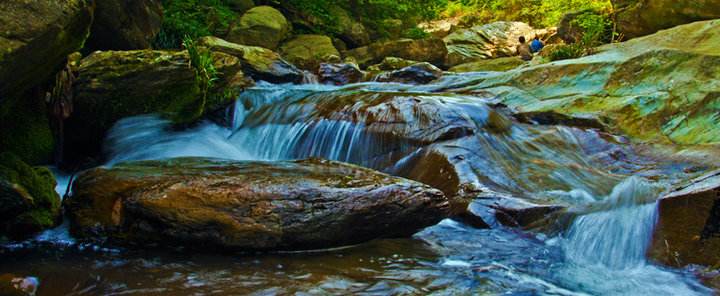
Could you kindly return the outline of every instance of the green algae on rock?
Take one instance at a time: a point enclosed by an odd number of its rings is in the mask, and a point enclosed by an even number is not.
[[[522,68],[500,73],[492,73],[469,82],[464,82],[448,89],[468,93],[480,92],[494,96],[497,101],[507,105],[519,112],[551,111],[565,114],[571,117],[596,117],[598,122],[607,123],[610,128],[630,136],[638,141],[683,145],[710,145],[716,147],[720,142],[720,117],[716,114],[720,103],[720,52],[716,49],[720,40],[720,21],[715,20],[688,24],[622,43],[606,45],[598,48],[598,54],[578,59],[561,61]]]
[[[304,34],[306,35],[297,35],[280,46],[280,52],[285,59],[302,69],[316,72],[321,63],[334,62],[339,62],[339,58],[340,54],[334,46],[330,37],[319,35]]]
[[[518,57],[501,57],[503,58],[488,59],[475,61],[454,66],[449,69],[450,72],[480,72],[491,71],[500,72],[512,70],[526,63]]]
[[[60,198],[55,191],[56,182],[52,174],[46,167],[31,167],[12,153],[5,152],[0,154],[0,226],[0,236],[5,235],[13,239],[26,238],[40,231],[57,225],[60,218]]]
[[[258,6],[247,11],[231,29],[226,38],[228,41],[239,44],[251,46],[259,46],[273,50],[277,49],[279,43],[287,37],[291,30],[291,26],[283,14],[274,8],[269,6]]]
[[[71,220],[71,232],[81,238],[102,240],[106,237],[119,244],[143,246],[182,247],[205,250],[301,250],[334,247],[357,243],[380,237],[410,236],[419,229],[436,223],[446,216],[448,201],[441,192],[426,185],[352,165],[316,159],[278,162],[244,162],[197,158],[183,158],[157,161],[146,161],[123,163],[110,168],[97,168],[82,173],[73,185],[73,196],[64,201]]]
[[[212,51],[220,52],[235,56],[240,59],[245,74],[256,80],[260,80],[275,83],[299,83],[303,78],[303,73],[293,65],[284,60],[279,54],[271,50],[265,48],[253,46],[246,46],[232,43],[216,37],[209,36],[201,38],[198,42],[199,45],[206,47]]]

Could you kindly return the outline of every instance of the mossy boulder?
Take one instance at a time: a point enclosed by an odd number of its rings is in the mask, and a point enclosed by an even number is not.
[[[260,80],[275,83],[298,83],[302,81],[304,75],[301,70],[286,61],[277,53],[271,50],[265,48],[253,46],[246,46],[232,43],[216,37],[209,36],[199,39],[198,44],[216,52],[222,52],[239,58],[242,64],[244,73],[256,80]]]
[[[720,261],[720,171],[716,171],[700,177],[676,188],[670,193],[660,199],[658,221],[648,253],[649,257],[663,264],[677,267],[681,267],[691,264],[699,264],[707,266],[716,266]]]
[[[218,79],[205,97],[201,91],[193,70],[189,64],[189,56],[187,51],[166,51],[139,50],[135,51],[97,51],[81,61],[78,79],[74,86],[74,112],[66,122],[66,142],[69,146],[64,151],[80,155],[66,155],[73,159],[81,155],[93,156],[98,154],[106,132],[119,119],[140,114],[159,113],[170,119],[176,124],[183,125],[193,123],[206,113],[222,108],[234,100],[241,90],[248,85],[241,70],[242,66],[240,60],[233,56],[218,52],[212,52],[215,67],[219,74]]]
[[[44,94],[36,91],[29,91],[22,95],[16,99],[5,102],[0,102],[1,108],[5,110],[5,114],[0,117],[0,151],[12,152],[18,156],[24,161],[33,165],[51,163],[55,145],[55,139],[52,130],[52,126],[49,117]]]
[[[57,225],[60,218],[60,198],[55,191],[56,182],[51,172],[46,167],[32,167],[25,163],[17,156],[11,153],[3,152],[0,157],[0,236],[7,236],[14,239],[26,238],[40,231]]]
[[[628,135],[636,141],[699,147],[703,149],[716,149],[720,143],[720,117],[716,116],[720,100],[720,52],[716,49],[720,40],[720,19],[688,24],[622,43],[606,45],[598,48],[598,54],[578,59],[560,61],[490,74],[472,81],[465,81],[455,87],[451,86],[447,89],[469,93],[477,92],[489,96],[519,112],[552,111],[574,117],[591,116],[607,125],[612,131]]]
[[[413,39],[402,39],[390,41],[373,43],[367,46],[358,48],[344,52],[344,56],[354,58],[361,67],[365,67],[382,62],[387,57],[394,57],[421,62],[428,62],[437,65],[443,65],[448,52],[444,42],[440,39],[432,38],[415,40]]]
[[[320,64],[328,62],[338,62],[340,54],[334,46],[330,37],[321,35],[304,34],[296,36],[284,43],[280,48],[280,52],[285,59],[302,69],[308,70],[313,72],[317,71]]]
[[[456,72],[460,73],[465,72],[486,72],[491,71],[498,72],[507,71],[518,67],[526,63],[518,57],[503,57],[505,58],[500,58],[481,60],[473,62],[458,65],[453,67],[448,70],[451,72]]]
[[[452,33],[443,39],[447,46],[448,53],[446,62],[447,66],[452,66],[475,61],[479,59],[486,59],[502,57],[516,56],[516,47],[519,43],[518,38],[523,36],[530,41],[536,33],[534,29],[527,24],[520,22],[507,22],[503,21],[482,25],[474,26],[470,28],[456,30]]]
[[[101,1],[96,1],[95,20],[92,25],[91,32],[86,44],[86,51],[103,50],[122,50],[147,49],[151,47],[151,43],[161,28],[163,17],[163,13],[161,0],[140,0],[136,1],[118,0],[103,0]]]
[[[689,0],[654,0],[650,1],[632,0],[613,0],[614,7],[617,12],[616,18],[618,31],[623,34],[626,39],[648,35],[656,32],[660,30],[696,21],[715,19],[720,17],[720,1],[708,0],[703,1]]]
[[[335,247],[363,242],[380,237],[406,237],[425,227],[435,224],[447,215],[448,201],[440,191],[420,183],[380,173],[369,169],[341,163],[316,159],[278,162],[243,162],[197,158],[183,158],[157,161],[144,161],[119,164],[109,168],[97,168],[81,173],[73,184],[73,195],[64,202],[71,222],[71,233],[81,238],[100,241],[108,239],[117,244],[140,246],[183,247],[202,251],[225,250],[300,250]]]
[[[281,12],[274,8],[269,6],[259,6],[251,9],[241,16],[239,20],[230,30],[226,38],[228,41],[239,44],[251,46],[258,46],[274,50],[277,48],[281,41],[288,37],[291,30],[291,25]]]
[[[0,1],[0,82],[0,101],[4,101],[22,94],[28,89],[39,85],[54,75],[64,63],[67,55],[80,49],[88,35],[93,18],[93,1],[85,0],[39,0],[35,1],[13,0]],[[4,116],[7,111],[4,107],[0,116]]]

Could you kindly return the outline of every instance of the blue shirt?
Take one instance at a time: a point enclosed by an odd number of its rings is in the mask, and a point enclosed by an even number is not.
[[[531,43],[530,48],[533,53],[539,52],[544,46],[542,42],[538,39],[534,39]]]

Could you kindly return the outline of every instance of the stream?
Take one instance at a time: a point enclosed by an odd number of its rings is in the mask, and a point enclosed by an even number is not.
[[[657,216],[656,198],[681,177],[686,164],[659,161],[634,153],[626,140],[591,130],[549,125],[543,126],[520,123],[492,106],[492,99],[441,92],[448,85],[474,78],[450,76],[439,82],[424,86],[372,83],[342,86],[260,84],[242,94],[223,120],[206,121],[185,130],[174,130],[169,122],[154,114],[122,119],[110,132],[103,147],[108,166],[125,161],[190,156],[214,157],[241,160],[280,160],[319,157],[357,164],[395,175],[412,178],[419,169],[429,169],[418,160],[429,153],[462,154],[468,165],[456,167],[459,185],[514,195],[543,204],[560,204],[576,215],[566,228],[551,231],[523,230],[491,222],[492,229],[478,229],[447,219],[406,239],[380,239],[358,245],[329,250],[247,254],[191,254],[153,250],[129,250],[78,242],[69,235],[66,223],[31,240],[0,247],[0,274],[7,272],[37,276],[41,283],[38,295],[340,295],[345,294],[378,295],[711,295],[714,291],[703,286],[691,269],[672,269],[655,265],[645,257]],[[55,170],[60,195],[64,195],[70,176]],[[437,130],[437,122],[449,123],[452,129]]]

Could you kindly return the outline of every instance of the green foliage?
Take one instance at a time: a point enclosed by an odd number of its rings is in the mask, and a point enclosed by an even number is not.
[[[404,32],[403,37],[407,38],[416,39],[422,39],[426,38],[430,36],[430,34],[420,28],[416,27],[407,30]]]
[[[163,25],[155,40],[154,45],[157,48],[172,49],[180,47],[183,36],[189,36],[194,39],[204,36],[215,35],[223,35],[228,29],[231,24],[237,17],[224,0],[163,0],[164,14]]]
[[[587,48],[580,43],[576,43],[574,44],[563,44],[551,47],[545,50],[549,50],[548,57],[551,61],[578,58],[584,56],[587,52]]]
[[[493,0],[448,0],[441,14],[446,17],[455,17],[471,15],[479,22],[484,23],[503,20],[510,21],[522,21],[536,27],[545,27],[554,26],[558,24],[564,14],[572,11],[589,10],[605,12],[611,11],[612,5],[610,0]]]
[[[609,15],[605,14],[589,11],[578,16],[573,22],[576,25],[583,29],[583,35],[581,43],[587,47],[597,46],[601,44],[611,42],[613,37],[612,25],[612,21]]]
[[[197,109],[201,112],[204,111],[207,100],[208,93],[218,79],[218,73],[215,67],[211,52],[203,48],[198,47],[195,41],[187,34],[183,39],[183,45],[187,50],[190,57],[190,67],[194,70],[197,84],[203,95],[201,106]]]

